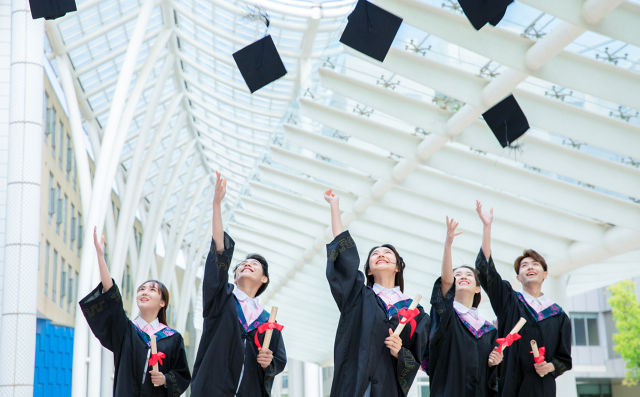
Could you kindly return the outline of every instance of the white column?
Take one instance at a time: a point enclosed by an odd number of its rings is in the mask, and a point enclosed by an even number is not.
[[[0,369],[0,396],[33,396],[36,317],[38,288],[39,230],[43,101],[43,59],[44,29],[42,20],[34,21],[31,17],[27,0],[12,0],[11,5],[11,37],[9,122],[5,238],[4,264],[11,264],[5,267],[3,280],[2,311],[0,330],[0,355],[2,362]]]
[[[560,305],[563,309],[567,309],[568,297],[566,293],[569,277],[567,274],[559,277],[553,277],[549,276],[543,285],[543,292]],[[577,389],[575,375],[574,371],[571,370],[566,372],[556,379],[556,395],[564,397],[577,397]],[[549,265],[553,267],[553,263]]]
[[[11,0],[0,0],[0,297],[2,297],[3,285],[4,251],[6,214],[6,183],[8,160],[9,113],[10,55],[11,29]],[[3,311],[0,306],[0,313]]]

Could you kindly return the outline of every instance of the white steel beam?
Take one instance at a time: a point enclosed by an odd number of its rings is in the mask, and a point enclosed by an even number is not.
[[[640,36],[634,27],[640,26],[640,6],[627,1],[616,0],[608,2],[597,1],[603,4],[615,4],[617,7],[609,11],[606,16],[599,21],[590,22],[594,16],[600,15],[602,11],[587,7],[592,2],[581,0],[567,0],[560,3],[549,0],[521,0],[521,2],[556,17],[575,25],[602,35],[634,45],[640,46]]]
[[[165,61],[156,86],[151,97],[151,101],[148,105],[142,129],[139,134],[131,168],[127,178],[127,183],[121,196],[121,209],[114,246],[116,247],[111,265],[113,275],[115,280],[120,280],[126,260],[126,252],[124,248],[131,235],[136,212],[139,207],[139,203],[145,178],[161,137],[165,136],[168,121],[174,113],[181,98],[180,94],[175,97],[163,115],[160,129],[154,133],[151,144],[147,147],[147,135],[150,130],[150,125],[155,118],[161,92],[171,70],[172,60],[170,56]]]
[[[617,103],[640,109],[640,100],[632,93],[640,91],[640,77],[635,73],[561,50],[564,46],[583,33],[584,29],[563,22],[554,29],[557,33],[551,32],[534,44],[532,41],[502,29],[490,27],[477,31],[469,24],[465,17],[424,3],[419,3],[414,0],[387,0],[383,2],[377,0],[373,3],[379,3],[387,10],[403,17],[404,21],[425,31],[447,39],[451,43],[461,46],[505,65],[520,73],[527,74],[590,94]]]

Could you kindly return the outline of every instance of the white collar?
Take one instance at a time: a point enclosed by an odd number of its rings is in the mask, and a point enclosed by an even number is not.
[[[399,286],[395,286],[394,288],[390,289],[385,288],[377,283],[374,283],[373,287],[372,288],[375,293],[378,294],[381,292],[394,293],[399,295],[402,296],[403,294]]]
[[[551,302],[552,301],[543,294],[537,298],[534,297],[523,290],[522,294],[527,302],[532,303],[530,302],[534,302],[542,306],[545,306],[546,304]]]
[[[236,286],[235,286],[233,290],[233,292],[236,297],[240,302],[247,301],[247,300],[251,302],[255,305],[259,305],[259,298],[252,298],[245,293]]]
[[[156,330],[160,327],[160,323],[158,318],[154,319],[151,323],[147,323],[142,317],[138,315],[134,321],[138,327],[142,330],[143,330],[148,326],[150,326],[152,330]]]
[[[471,308],[464,305],[459,302],[454,300],[453,305],[455,310],[462,314],[469,313],[473,318],[478,319],[479,317],[477,309],[472,307]]]

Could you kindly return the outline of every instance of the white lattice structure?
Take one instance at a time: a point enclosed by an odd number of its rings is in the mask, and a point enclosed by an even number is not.
[[[94,224],[107,235],[112,274],[120,281],[128,252],[137,283],[151,276],[165,280],[171,288],[178,329],[184,329],[188,311],[199,307],[197,281],[209,242],[213,171],[220,170],[230,179],[225,210],[226,224],[236,243],[236,256],[258,251],[270,261],[271,284],[261,301],[278,306],[289,356],[324,365],[330,363],[338,315],[324,275],[325,245],[329,240],[329,212],[321,192],[332,186],[341,197],[343,216],[362,252],[383,241],[395,244],[407,261],[406,291],[428,296],[440,267],[445,214],[458,218],[465,232],[454,244],[454,263],[473,263],[480,243],[480,225],[473,210],[475,198],[495,208],[494,257],[504,277],[512,277],[511,262],[524,247],[533,247],[547,257],[552,270],[544,290],[560,302],[572,294],[640,274],[640,120],[633,114],[640,108],[640,3],[635,0],[525,0],[512,4],[501,25],[474,30],[452,0],[373,0],[405,21],[383,64],[341,46],[337,41],[354,1],[234,0],[78,0],[78,12],[45,24],[44,64],[55,72],[69,112],[83,202],[85,241],[90,242]],[[255,19],[258,4],[271,18],[270,31],[289,72],[284,78],[250,96],[230,54],[265,34],[265,26]],[[511,92],[516,96],[533,128],[512,148],[502,149],[479,116]],[[100,365],[100,349],[78,312],[74,348],[74,397],[100,394],[86,385],[96,385],[109,367]],[[97,280],[92,244],[84,244],[79,296],[87,292]],[[144,236],[139,251],[131,234],[136,216],[143,222]],[[117,222],[108,205],[112,188],[120,195],[121,209]],[[575,394],[571,375],[562,376],[565,395]],[[159,235],[165,248],[161,265],[154,260]],[[86,152],[95,160],[95,176],[91,179]]]

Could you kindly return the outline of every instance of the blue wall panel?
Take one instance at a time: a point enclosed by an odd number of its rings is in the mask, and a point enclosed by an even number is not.
[[[36,358],[34,388],[34,397],[67,397],[71,396],[71,385],[73,342],[73,329],[68,327],[53,325],[49,320],[43,319],[37,319],[36,347]]]

